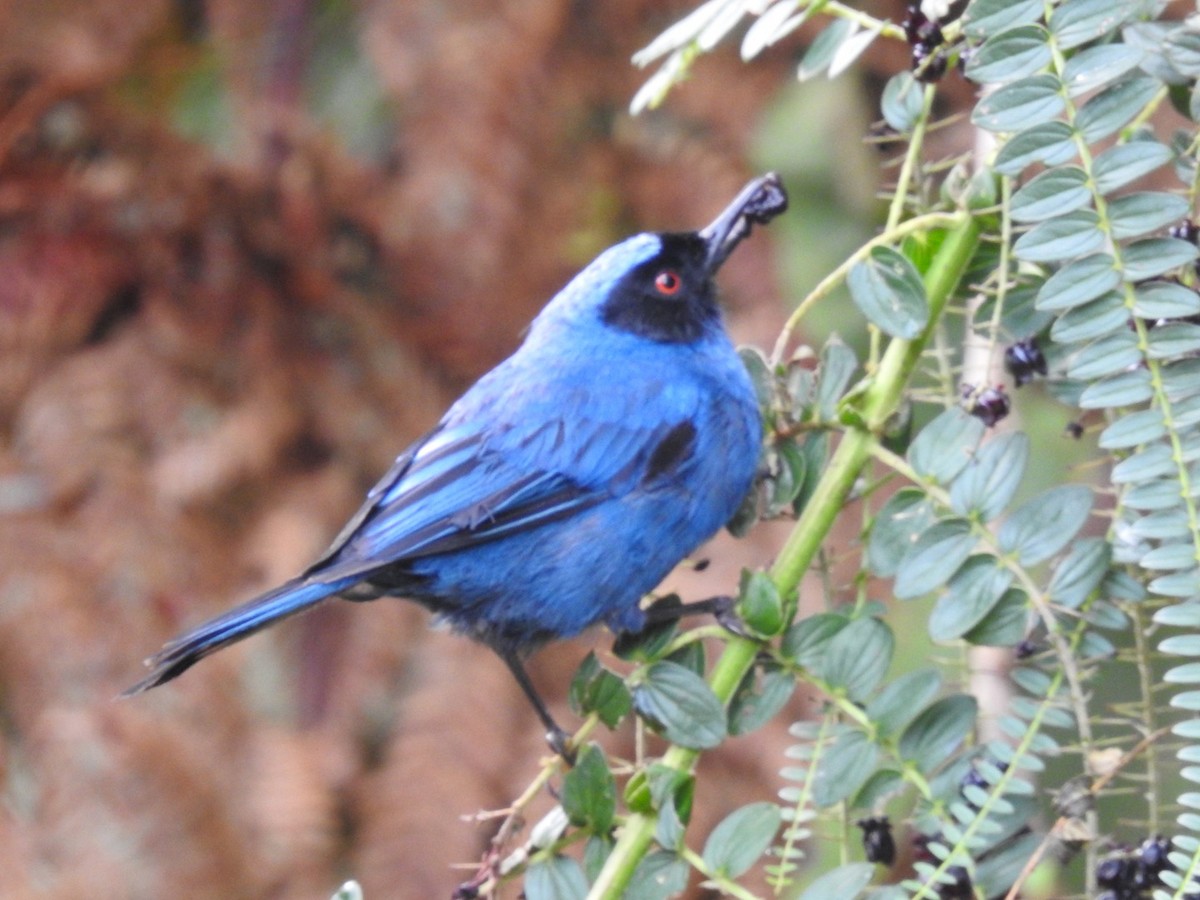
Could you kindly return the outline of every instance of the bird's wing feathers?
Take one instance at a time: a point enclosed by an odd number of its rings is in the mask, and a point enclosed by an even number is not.
[[[560,418],[532,430],[515,426],[483,433],[470,422],[445,423],[400,457],[326,553],[304,574],[324,580],[367,574],[384,566],[489,542],[570,516],[622,492],[638,481],[660,445],[672,433],[672,426],[639,426],[629,422],[597,421],[575,412],[568,423]]]

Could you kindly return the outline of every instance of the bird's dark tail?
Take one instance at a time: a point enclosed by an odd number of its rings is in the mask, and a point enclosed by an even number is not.
[[[325,583],[295,579],[228,612],[165,644],[161,651],[145,662],[152,670],[145,678],[122,693],[122,698],[135,695],[173,679],[204,657],[227,645],[242,639],[282,619],[304,611],[359,580],[355,578]]]

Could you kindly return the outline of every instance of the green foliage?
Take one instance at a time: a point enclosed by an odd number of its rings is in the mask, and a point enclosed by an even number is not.
[[[743,876],[762,867],[776,896],[936,898],[969,883],[981,898],[1026,889],[1036,859],[1055,896],[1099,894],[1095,872],[1101,848],[1160,832],[1173,835],[1171,862],[1153,896],[1179,898],[1200,889],[1200,770],[1200,487],[1200,300],[1196,225],[1200,34],[1193,22],[1167,18],[1158,0],[972,0],[909,71],[892,73],[882,93],[880,116],[900,155],[886,226],[802,300],[772,352],[743,350],[766,425],[760,480],[730,529],[741,534],[762,517],[794,520],[791,536],[770,571],[744,573],[734,605],[738,633],[662,626],[616,647],[625,668],[609,670],[589,655],[571,688],[571,703],[590,729],[635,718],[671,744],[618,765],[589,743],[562,784],[563,831],[529,851],[527,897],[669,897],[683,890],[692,869],[716,892],[749,898]],[[661,102],[702,55],[747,22],[740,49],[747,60],[795,36],[802,23],[821,23],[798,63],[799,78],[838,77],[875,41],[905,41],[904,29],[843,3],[785,0],[763,4],[708,0],[634,58],[661,64],[632,102],[635,110]],[[701,752],[754,730],[784,709],[797,689],[819,701],[791,730],[778,798],[748,798],[703,840],[688,829],[699,778],[720,777],[695,765]],[[1032,337],[1048,361],[1043,383],[1013,396],[1018,420],[1032,391],[1048,392],[1097,438],[1084,449],[1095,461],[1061,485],[1045,478],[1045,440],[1017,425],[994,433],[979,414],[982,389],[998,383],[1003,347]],[[925,145],[941,69],[980,87],[969,119],[981,138],[967,158],[934,161]],[[801,318],[845,284],[872,337],[864,359],[835,336],[819,347],[793,346]],[[899,837],[925,846],[905,881],[859,859],[847,822],[887,811]],[[1011,648],[1005,695],[983,706],[969,691],[977,646]],[[808,872],[804,861],[816,842],[841,843],[841,866]],[[1052,843],[1087,856],[1081,877],[1056,866]],[[913,669],[914,622],[922,622],[935,652]],[[820,573],[820,596],[798,594],[801,577]],[[1119,820],[1108,812],[1108,796],[1123,796]],[[717,638],[711,666],[700,637]],[[1056,808],[1041,799],[1061,787]]]

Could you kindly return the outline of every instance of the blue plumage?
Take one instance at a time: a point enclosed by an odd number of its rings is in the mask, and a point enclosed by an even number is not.
[[[600,621],[616,631],[639,631],[645,620],[638,602],[681,560],[729,520],[752,484],[762,432],[752,385],[719,319],[712,276],[754,222],[764,222],[785,209],[786,199],[774,175],[753,181],[711,226],[698,233],[637,235],[607,250],[570,282],[535,319],[521,348],[458,399],[435,429],[401,455],[325,554],[299,577],[167,644],[150,662],[152,673],[127,693],[135,693],[171,679],[210,652],[336,594],[359,600],[394,594],[421,602],[457,629],[490,645],[508,662],[551,730],[557,730],[530,690],[519,662],[520,655],[548,639],[570,636]]]

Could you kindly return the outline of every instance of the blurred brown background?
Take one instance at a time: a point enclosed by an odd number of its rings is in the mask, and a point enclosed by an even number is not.
[[[476,644],[428,631],[428,616],[402,603],[335,604],[210,659],[176,683],[129,702],[112,700],[165,638],[293,574],[321,550],[373,481],[470,381],[513,349],[532,314],[592,254],[636,229],[699,227],[742,185],[764,108],[792,72],[787,52],[744,67],[732,49],[707,59],[663,111],[632,120],[625,108],[644,76],[627,59],[690,4],[624,0],[593,4],[529,0],[501,3],[180,0],[0,1],[0,897],[326,897],[347,876],[361,880],[368,898],[445,896],[468,875],[449,866],[476,862],[494,826],[461,821],[462,815],[507,804],[534,774],[545,748],[535,720],[500,663]],[[783,316],[766,239],[742,248],[722,277],[737,339],[767,344]],[[783,726],[704,762],[722,771],[696,805],[710,820],[745,802],[774,795]],[[733,587],[740,566],[769,560],[774,540],[766,528],[748,542],[723,541],[703,584],[694,573],[677,578],[690,598]],[[542,652],[531,667],[547,694],[559,698],[588,643],[607,653],[608,635]],[[630,727],[605,743],[627,748]]]

